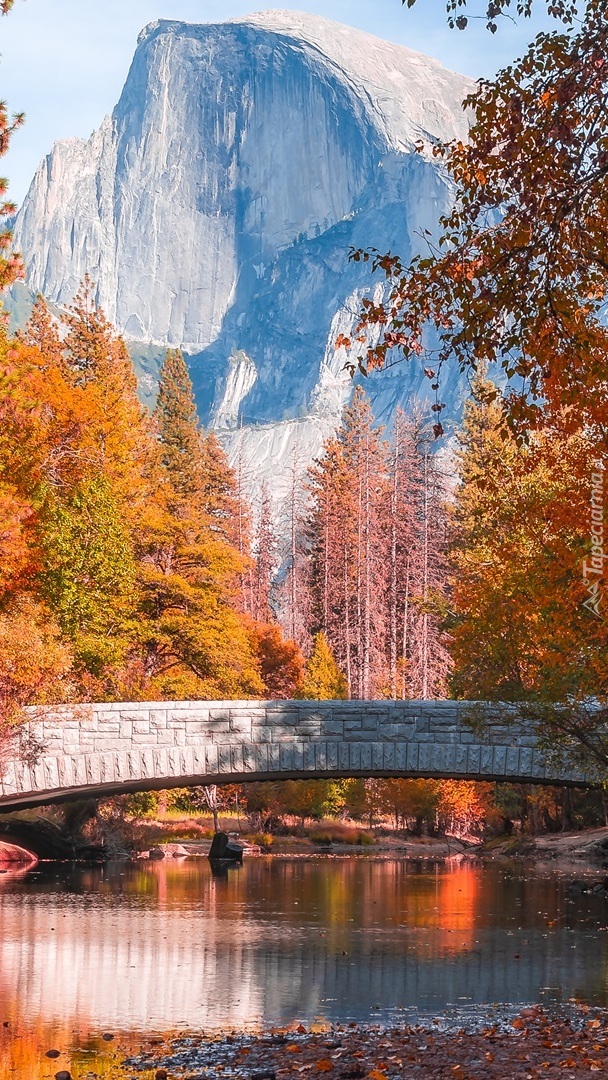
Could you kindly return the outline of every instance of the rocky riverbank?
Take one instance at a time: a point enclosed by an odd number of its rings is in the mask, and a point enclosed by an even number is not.
[[[346,1026],[336,1025],[321,1031],[300,1026],[294,1030],[274,1031],[256,1036],[235,1034],[218,1039],[192,1036],[164,1040],[157,1038],[145,1051],[124,1061],[125,1075],[166,1080],[292,1080],[303,1077],[327,1076],[327,1080],[400,1080],[401,1076],[448,1080],[448,1078],[530,1080],[537,1078],[566,1080],[591,1073],[608,1074],[608,1022],[605,1014],[582,1007],[551,1016],[536,1006],[522,1009],[517,1015],[488,1014],[468,1028],[437,1018],[432,1024],[389,1028],[350,1024]]]

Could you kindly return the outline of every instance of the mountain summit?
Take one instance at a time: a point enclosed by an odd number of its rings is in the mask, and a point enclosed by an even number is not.
[[[362,296],[377,288],[365,267],[347,262],[350,246],[373,246],[410,255],[449,204],[449,190],[437,162],[415,152],[415,141],[466,137],[467,122],[460,103],[472,87],[469,81],[416,52],[315,16],[294,12],[270,11],[218,24],[196,25],[160,20],[143,29],[119,103],[89,140],[70,139],[59,142],[38,169],[16,221],[16,245],[26,258],[28,286],[60,306],[69,303],[86,272],[97,285],[97,300],[125,336],[140,347],[181,346],[188,354],[203,417],[221,429],[264,424],[248,434],[253,456],[272,470],[296,435],[309,456],[334,422],[351,389],[344,349],[334,351],[336,335],[352,331]],[[397,403],[424,391],[418,372],[401,370],[369,380],[378,412],[387,416]]]

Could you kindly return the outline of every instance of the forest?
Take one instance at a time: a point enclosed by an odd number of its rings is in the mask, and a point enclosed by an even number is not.
[[[70,309],[57,321],[40,296],[23,331],[1,336],[0,497],[3,548],[0,558],[0,702],[6,731],[30,704],[85,701],[272,698],[479,698],[532,703],[545,710],[568,697],[585,699],[604,676],[606,625],[585,606],[585,579],[580,569],[588,547],[589,461],[594,449],[585,435],[557,422],[524,443],[510,431],[497,390],[483,369],[475,377],[455,444],[437,441],[424,413],[397,414],[392,431],[378,427],[363,387],[357,386],[339,429],[310,469],[301,475],[294,459],[293,484],[279,508],[263,485],[256,506],[250,506],[242,459],[231,468],[216,436],[200,427],[187,366],[178,350],[167,351],[152,416],[142,407],[126,345],[93,302],[93,284],[86,279]],[[381,813],[416,826],[455,815],[492,819],[512,796],[452,782],[374,781],[263,786],[249,792],[250,809],[266,819],[288,813],[310,818],[345,812],[363,817]],[[560,821],[561,807],[545,799],[540,819]]]

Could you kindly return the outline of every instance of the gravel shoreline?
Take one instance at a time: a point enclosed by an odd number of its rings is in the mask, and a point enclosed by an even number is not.
[[[592,1074],[608,1075],[608,1017],[604,1011],[575,1006],[550,1014],[533,1005],[509,1017],[498,1012],[494,1021],[469,1028],[444,1026],[441,1018],[429,1025],[382,1027],[357,1024],[333,1025],[322,1031],[302,1027],[256,1035],[234,1033],[223,1037],[182,1036],[169,1039],[123,1062],[126,1072],[140,1080],[142,1073],[160,1080],[292,1080],[323,1075],[329,1080],[398,1080],[402,1077],[479,1080],[531,1080],[538,1077],[566,1080]]]

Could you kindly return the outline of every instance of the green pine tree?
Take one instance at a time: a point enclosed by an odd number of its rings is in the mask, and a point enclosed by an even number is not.
[[[165,361],[160,373],[159,388],[154,415],[162,450],[162,463],[167,472],[173,488],[177,496],[187,501],[194,499],[200,501],[204,489],[203,468],[203,438],[200,428],[192,384],[184,359],[180,350],[167,350]]]
[[[315,635],[313,651],[307,664],[303,683],[299,696],[304,699],[320,700],[333,699],[347,699],[348,695],[346,679],[340,670],[334,658],[324,633],[320,632]]]

